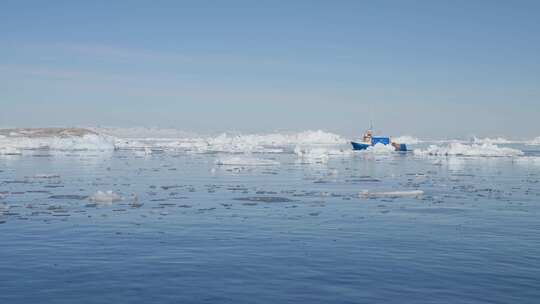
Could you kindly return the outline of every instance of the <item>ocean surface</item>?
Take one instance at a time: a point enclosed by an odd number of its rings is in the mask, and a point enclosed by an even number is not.
[[[399,153],[380,147],[364,152],[351,152],[346,139],[322,132],[283,135],[198,138],[168,134],[167,138],[147,137],[128,140],[117,135],[88,134],[36,135],[7,132],[0,139],[0,303],[540,303],[540,146],[530,142],[487,141],[463,142],[428,142],[411,140],[411,152]]]

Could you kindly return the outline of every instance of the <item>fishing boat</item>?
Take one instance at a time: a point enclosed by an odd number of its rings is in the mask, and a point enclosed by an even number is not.
[[[390,145],[394,147],[395,151],[407,151],[406,144],[401,144],[394,141],[389,137],[381,136],[373,136],[372,127],[365,132],[363,136],[362,141],[351,141],[352,146],[354,150],[366,150],[368,147],[378,145],[376,144]]]

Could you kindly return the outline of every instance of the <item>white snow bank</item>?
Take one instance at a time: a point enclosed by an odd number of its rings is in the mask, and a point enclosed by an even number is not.
[[[392,139],[393,141],[398,143],[401,144],[405,144],[409,145],[421,143],[422,141],[415,137],[404,135],[405,136],[401,136],[393,138]]]
[[[364,190],[359,193],[359,196],[364,197],[418,197],[424,194],[424,191],[420,190],[397,191],[377,192],[373,192],[368,190]]]
[[[281,164],[277,161],[267,159],[263,159],[247,156],[249,157],[234,157],[218,158],[215,163],[216,165],[235,166],[270,166],[277,165]]]
[[[414,149],[414,155],[448,156],[475,156],[494,157],[517,156],[523,155],[522,151],[516,149],[504,147],[499,147],[493,144],[485,143],[481,145],[475,144],[468,145],[459,143],[450,143],[447,147],[442,147],[435,145],[431,145],[426,149]]]
[[[120,201],[123,199],[118,195],[111,190],[105,192],[101,191],[97,191],[96,193],[89,197],[90,200],[97,203],[110,203]]]

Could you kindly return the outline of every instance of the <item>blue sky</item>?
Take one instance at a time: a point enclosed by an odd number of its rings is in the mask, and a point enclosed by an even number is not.
[[[233,130],[245,132],[266,132],[280,130],[322,129],[350,135],[361,132],[372,118],[379,129],[393,135],[410,134],[423,137],[496,136],[530,137],[540,135],[540,1],[280,1],[1,1],[0,13],[0,126],[158,126],[205,132]]]

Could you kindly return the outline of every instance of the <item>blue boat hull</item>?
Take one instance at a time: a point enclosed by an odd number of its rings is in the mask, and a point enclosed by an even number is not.
[[[351,143],[354,151],[355,150],[365,150],[370,146],[369,144],[353,142],[351,140]]]
[[[399,151],[406,152],[407,150],[406,144],[398,144],[397,148],[396,146],[396,151]]]
[[[378,142],[370,144],[364,143],[360,143],[351,141],[351,143],[354,151],[355,150],[366,150],[369,146],[373,146],[378,143],[380,143],[385,144],[385,143],[381,141],[376,141]],[[404,152],[408,150],[407,149],[406,144],[398,144],[394,146],[394,147],[396,151],[400,151]]]

